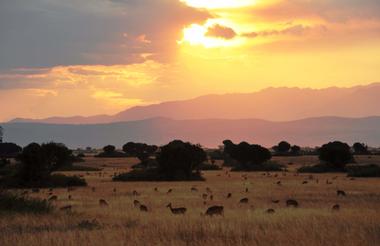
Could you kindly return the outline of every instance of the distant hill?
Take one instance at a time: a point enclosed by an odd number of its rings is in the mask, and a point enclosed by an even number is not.
[[[31,142],[42,142],[53,141],[62,142],[71,147],[101,147],[107,144],[113,144],[119,147],[128,141],[140,141],[155,144],[164,144],[174,139],[180,139],[190,141],[194,143],[200,143],[205,146],[212,147],[220,145],[224,139],[230,139],[237,142],[243,140],[264,145],[270,147],[282,140],[286,140],[291,143],[303,146],[316,146],[332,140],[342,140],[351,144],[356,141],[360,141],[376,147],[380,146],[380,117],[355,118],[321,117],[292,121],[280,122],[252,119],[229,120],[221,119],[197,120],[175,120],[164,118],[156,118],[144,120],[106,124],[72,125],[32,123],[9,123],[3,124],[5,135],[5,141],[14,142],[23,146]]]
[[[185,119],[244,119],[249,118],[262,119],[274,121],[286,121],[314,117],[330,116],[347,117],[364,117],[380,115],[380,83],[375,83],[365,86],[359,86],[348,88],[339,88],[335,87],[324,89],[276,88],[269,88],[258,92],[250,93],[242,93],[218,95],[209,95],[187,100],[167,102],[151,105],[134,107],[121,112],[115,115],[102,115],[87,117],[78,116],[72,117],[55,117],[37,120],[25,119],[18,118],[10,122],[34,122],[58,124],[93,124],[141,120],[158,117],[165,117],[178,120]]]

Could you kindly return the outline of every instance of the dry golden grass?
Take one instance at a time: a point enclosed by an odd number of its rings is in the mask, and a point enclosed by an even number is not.
[[[329,174],[313,175],[313,180],[306,174],[297,176],[292,172],[275,177],[273,172],[270,177],[257,173],[248,173],[247,181],[242,178],[243,173],[231,173],[229,178],[224,171],[214,171],[204,172],[207,182],[164,182],[160,183],[148,182],[124,183],[111,181],[111,176],[126,169],[137,161],[133,159],[104,159],[88,158],[84,164],[95,167],[104,166],[103,172],[74,172],[84,176],[89,183],[88,187],[75,189],[69,192],[65,189],[56,189],[52,192],[59,197],[54,204],[57,208],[67,205],[73,205],[72,212],[65,212],[58,210],[48,215],[11,215],[0,217],[0,245],[160,245],[380,245],[380,179],[360,179],[350,180],[342,174]],[[290,169],[294,170],[297,166],[317,163],[316,157],[275,157],[276,161],[286,164],[291,162]],[[210,205],[222,205],[226,208],[224,217],[209,218],[201,216]],[[166,206],[170,201],[174,207],[184,207],[188,209],[186,215],[173,215]],[[207,200],[207,205],[203,204],[202,194],[206,192],[207,186],[213,191],[214,201]],[[296,199],[300,203],[300,208],[286,208],[285,201],[290,198]],[[145,213],[132,205],[135,198],[148,207],[149,212]],[[34,196],[44,198],[49,197],[47,188]],[[336,192],[337,188],[346,191],[347,197],[337,197]],[[99,207],[99,199],[104,199],[109,203],[108,207]],[[331,208],[335,204],[340,204],[342,210],[333,212]],[[239,200],[244,197],[249,198],[249,204],[239,204]],[[264,212],[270,207],[276,211],[273,215]],[[379,163],[379,157],[373,157],[370,163]],[[132,195],[133,189],[142,194],[137,197]],[[359,162],[366,162],[369,157],[360,157]],[[197,187],[198,192],[190,192],[192,186]],[[82,225],[85,220],[90,221],[90,226]],[[232,198],[226,199],[227,193],[232,193]],[[277,204],[272,203],[272,199],[281,201]],[[170,187],[174,192],[165,194]],[[333,183],[326,184],[326,178]],[[67,199],[70,193],[72,200]],[[302,184],[306,179],[308,184]],[[276,182],[281,180],[281,186]],[[247,187],[249,192],[244,192]],[[154,191],[157,186],[158,192]]]

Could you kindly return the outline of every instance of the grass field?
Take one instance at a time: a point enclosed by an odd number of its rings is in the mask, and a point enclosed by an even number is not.
[[[0,245],[181,245],[342,245],[380,245],[380,179],[351,179],[342,174],[297,175],[294,170],[301,165],[312,165],[318,162],[317,158],[312,156],[303,157],[274,157],[276,161],[287,165],[290,172],[266,175],[262,173],[231,173],[226,174],[226,170],[203,172],[206,182],[138,182],[134,183],[112,182],[112,175],[128,170],[137,160],[129,158],[112,159],[86,158],[84,165],[103,168],[103,172],[65,172],[71,175],[83,175],[89,186],[71,191],[64,189],[54,189],[53,193],[58,196],[58,200],[51,203],[57,208],[54,212],[42,215],[22,214],[0,215]],[[201,215],[210,205],[223,205],[225,210],[224,216],[206,217]],[[186,215],[173,215],[166,206],[170,201],[174,207],[187,207]],[[366,156],[356,157],[359,163],[380,163],[380,156],[375,156],[370,159]],[[135,198],[148,207],[149,212],[142,212],[132,204]],[[45,189],[37,193],[30,193],[31,197],[49,198],[49,190]],[[286,199],[296,199],[299,203],[299,208],[287,208],[285,203]],[[213,200],[207,199],[205,205],[202,196],[207,187],[212,190]],[[336,192],[339,188],[347,193],[346,197],[338,197]],[[72,205],[71,212],[60,211],[59,208],[68,205]],[[107,200],[109,206],[99,206],[99,199]],[[249,198],[248,204],[239,204],[240,198]],[[331,211],[334,204],[340,204],[340,211]],[[273,208],[276,213],[270,214],[266,213],[267,208]],[[196,187],[198,192],[190,191],[191,187]],[[140,196],[132,196],[135,189]],[[228,193],[232,194],[232,198],[226,199]],[[273,204],[272,200],[281,200]],[[174,190],[167,195],[169,189]],[[246,174],[248,179],[242,178]]]

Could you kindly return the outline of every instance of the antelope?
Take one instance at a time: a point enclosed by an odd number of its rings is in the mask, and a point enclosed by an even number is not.
[[[135,200],[133,201],[134,207],[136,207],[140,206],[140,202],[137,200]]]
[[[208,186],[206,189],[207,194],[208,193],[212,193],[212,191]]]
[[[50,202],[51,201],[55,201],[59,198],[55,195],[51,196],[48,200]]]
[[[71,211],[72,207],[72,205],[67,205],[62,207],[59,209],[62,211]]]
[[[116,187],[115,189],[114,187],[113,192],[116,193],[117,189],[116,191]]]
[[[170,188],[167,192],[167,194],[169,194],[174,190],[171,189]]]
[[[227,197],[228,198],[226,199],[231,198],[232,194],[230,193],[228,193]]]
[[[278,176],[278,174],[275,174],[274,177],[277,178]]]
[[[247,187],[245,190],[246,194],[247,193],[249,192]]]
[[[140,195],[135,189],[133,192],[133,196],[139,196]]]
[[[210,200],[213,200],[213,195],[210,195]]]
[[[198,191],[198,189],[194,187],[193,188],[192,186],[191,191],[196,192]]]
[[[309,182],[307,181],[303,181],[302,184],[307,184]]]
[[[211,206],[213,207],[209,207],[206,212],[205,215],[210,216],[219,215],[224,216],[224,207],[222,206]]]
[[[277,181],[277,185],[281,185],[281,181]]]
[[[165,207],[167,207],[171,210],[172,214],[185,214],[187,210],[188,209],[184,207],[174,208],[173,208],[171,203],[170,203]]]
[[[272,203],[276,203],[276,204],[280,202],[279,200],[272,200]]]
[[[203,195],[202,193],[202,197],[205,201],[207,199],[208,195],[204,193]]]
[[[288,207],[293,206],[294,207],[298,207],[298,205],[299,205],[297,201],[292,199],[288,199],[286,202],[286,206]]]
[[[140,211],[144,212],[148,212],[148,210],[147,206],[146,206],[142,204],[140,206]]]
[[[271,214],[275,213],[275,210],[271,208],[270,208],[266,210],[266,213]]]
[[[341,190],[337,190],[337,196],[346,196],[346,195],[345,191]]]
[[[340,209],[340,205],[339,204],[335,204],[332,208],[333,211],[339,211]]]
[[[103,199],[100,199],[99,201],[99,205],[103,207],[108,206],[109,205],[107,201]]]
[[[249,199],[247,198],[243,198],[238,202],[240,203],[244,203],[244,204],[248,203]]]
[[[72,198],[72,196],[70,195],[68,195],[68,199],[71,200]]]
[[[156,186],[154,189],[155,192],[158,192],[158,188]]]

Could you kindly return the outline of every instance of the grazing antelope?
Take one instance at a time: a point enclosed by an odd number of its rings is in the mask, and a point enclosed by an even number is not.
[[[54,201],[55,201],[59,198],[55,195],[51,196],[48,200],[49,202]]]
[[[272,200],[272,203],[276,203],[276,204],[280,202],[280,200]]]
[[[270,208],[266,210],[266,213],[271,214],[275,213],[275,210],[271,208]]]
[[[281,185],[281,181],[277,181],[277,185]]]
[[[144,212],[148,212],[148,210],[147,206],[146,206],[142,204],[140,206],[140,211]]]
[[[105,207],[109,205],[107,201],[103,199],[100,199],[99,201],[99,205],[103,207]]]
[[[133,192],[133,196],[139,196],[140,195],[135,189]]]
[[[238,202],[240,203],[244,203],[244,204],[248,203],[249,199],[247,198],[243,198]]]
[[[303,181],[302,184],[308,184],[308,181]]]
[[[167,191],[167,194],[173,193],[171,192],[174,190],[170,189]]]
[[[327,178],[326,183],[326,184],[331,185],[329,184],[333,184],[333,182],[330,182]]]
[[[192,192],[197,192],[199,190],[197,188],[193,187],[191,189]]]
[[[210,216],[219,215],[224,216],[224,207],[222,206],[211,206],[213,207],[209,207],[206,212],[205,215]]]
[[[139,207],[140,206],[140,202],[137,200],[135,200],[133,201],[134,207]]]
[[[228,198],[226,199],[231,198],[232,194],[230,193],[228,193],[227,197]]]
[[[337,190],[337,196],[346,196],[346,195],[345,191],[341,190]]]
[[[332,208],[333,211],[339,211],[340,209],[340,205],[339,204],[335,204]]]
[[[297,201],[292,199],[288,199],[286,202],[286,206],[288,207],[293,206],[294,207],[298,207],[299,205]]]
[[[67,205],[62,207],[59,209],[62,211],[71,211],[72,207],[72,205]]]
[[[177,214],[175,215],[181,214],[185,214],[187,210],[188,209],[184,207],[174,208],[173,208],[171,203],[170,203],[165,207],[167,207],[171,210],[172,214]]]

